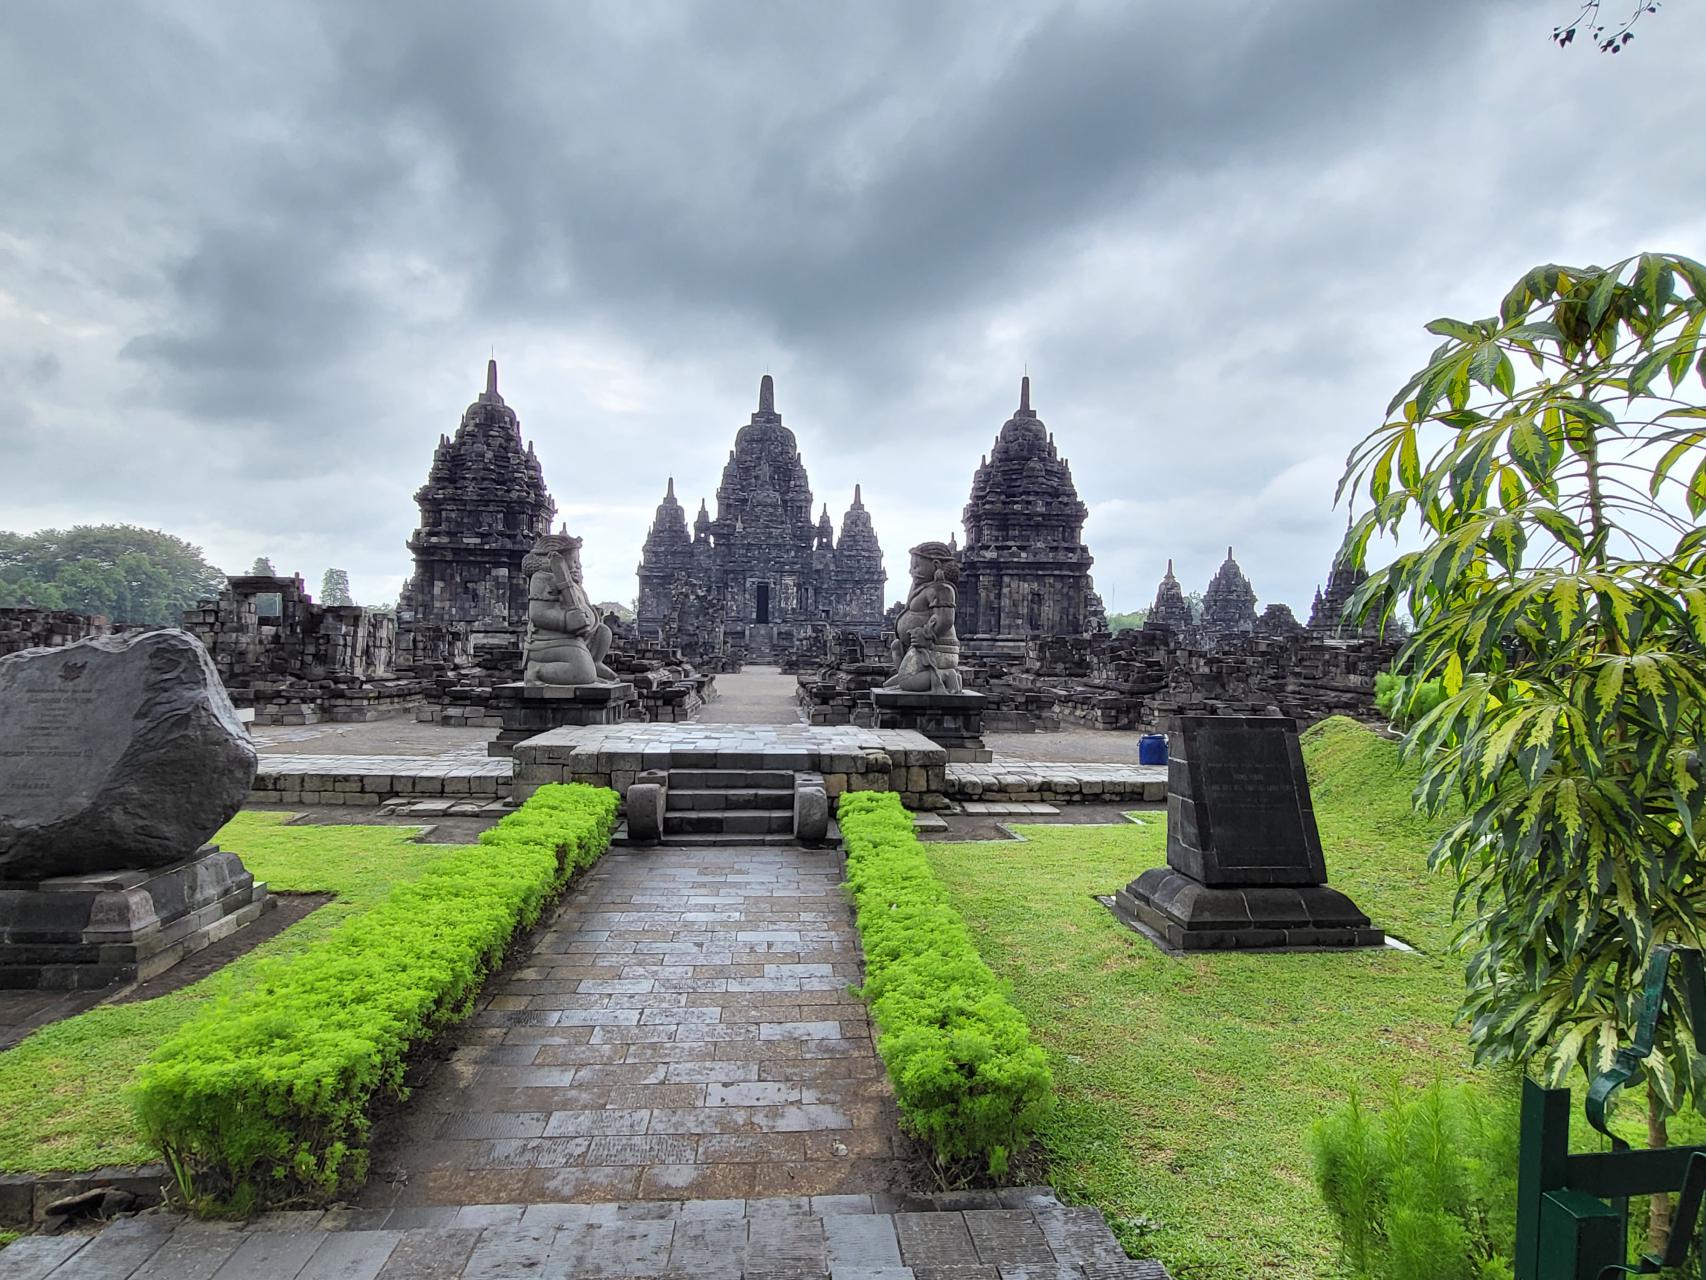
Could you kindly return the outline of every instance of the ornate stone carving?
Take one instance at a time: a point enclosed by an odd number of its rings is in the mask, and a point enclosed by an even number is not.
[[[498,393],[496,360],[489,362],[485,389],[464,413],[454,438],[442,435],[426,482],[415,495],[421,522],[408,541],[415,568],[399,603],[399,613],[422,623],[465,622],[519,626],[524,620],[528,589],[520,563],[536,538],[548,534],[555,509],[531,443],[524,445],[518,417]]]
[[[526,685],[574,686],[613,682],[616,674],[602,662],[611,644],[611,632],[583,589],[580,559],[581,540],[561,532],[540,537],[522,562],[528,586],[528,632],[523,680]]]
[[[895,637],[890,648],[897,670],[883,687],[910,692],[961,693],[964,687],[958,668],[960,648],[955,623],[959,563],[947,543],[926,542],[911,549],[911,583],[906,604],[895,625]]]
[[[964,581],[958,592],[961,628],[975,648],[983,638],[1013,641],[1034,635],[1083,635],[1093,629],[1091,555],[1081,537],[1088,510],[1077,493],[1069,462],[1059,456],[1053,436],[1031,408],[1029,378],[1022,378],[1019,407],[1002,426],[992,448],[977,468],[963,516],[966,539],[963,553]]]
[[[808,636],[835,628],[854,628],[873,637],[881,635],[885,577],[881,549],[857,487],[838,539],[826,508],[813,520],[814,500],[796,437],[777,413],[773,379],[767,374],[761,382],[758,409],[738,432],[716,492],[718,507],[714,518],[703,500],[690,529],[671,480],[646,538],[638,571],[637,621],[642,634],[712,650],[726,646],[756,659],[787,652]],[[678,604],[689,595],[696,606],[684,614]]]

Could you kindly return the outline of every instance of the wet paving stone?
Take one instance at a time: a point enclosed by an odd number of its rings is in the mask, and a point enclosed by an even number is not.
[[[372,1163],[395,1190],[387,1200],[365,1193],[363,1204],[407,1205],[451,1202],[459,1186],[503,1188],[496,1175],[524,1172],[531,1190],[558,1200],[791,1192],[831,1194],[906,1186],[912,1169],[897,1153],[898,1119],[862,1005],[847,992],[861,975],[861,953],[834,854],[776,847],[745,849],[665,849],[607,854],[532,941],[532,952],[491,981],[472,1022],[454,1030],[450,1059],[416,1091],[405,1120],[381,1131]],[[875,1175],[872,1184],[851,1188],[849,1179]]]

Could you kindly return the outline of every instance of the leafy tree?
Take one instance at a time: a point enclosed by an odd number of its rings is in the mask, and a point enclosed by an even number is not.
[[[330,606],[346,606],[355,604],[350,594],[347,570],[335,568],[327,568],[323,576],[319,603]]]
[[[1117,633],[1122,631],[1141,628],[1146,620],[1150,610],[1146,608],[1130,612],[1113,614],[1108,617],[1109,629],[1111,633]]]
[[[205,561],[200,548],[167,533],[121,524],[43,530],[27,535],[0,533],[0,604],[24,604],[104,615],[116,621],[176,626],[183,610],[225,588],[225,574]]]
[[[249,571],[250,576],[263,576],[276,577],[277,573],[269,557],[256,557]]]
[[[1459,877],[1458,907],[1468,959],[1464,1012],[1477,1059],[1534,1063],[1556,1084],[1574,1068],[1598,1072],[1633,1034],[1641,985],[1656,943],[1701,944],[1706,874],[1699,841],[1706,792],[1698,753],[1706,720],[1706,492],[1706,352],[1706,266],[1676,255],[1644,254],[1606,268],[1538,267],[1518,280],[1493,318],[1429,324],[1444,342],[1388,406],[1391,420],[1353,449],[1339,491],[1364,488],[1373,505],[1353,525],[1344,548],[1360,565],[1370,536],[1417,523],[1422,544],[1371,575],[1351,603],[1359,615],[1387,617],[1406,605],[1416,624],[1394,667],[1416,690],[1439,678],[1446,697],[1409,727],[1405,749],[1423,764],[1417,801],[1432,810],[1458,812],[1431,855]],[[1664,1145],[1667,1117],[1706,1094],[1681,1000],[1670,1001],[1646,1072],[1649,1141]],[[1656,1197],[1648,1230],[1656,1248],[1668,1233],[1669,1203]],[[1519,361],[1534,370],[1519,384]]]

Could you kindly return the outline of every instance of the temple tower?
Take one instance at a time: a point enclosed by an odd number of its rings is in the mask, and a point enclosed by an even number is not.
[[[1252,634],[1256,619],[1256,593],[1235,560],[1229,546],[1227,557],[1204,592],[1201,625],[1203,633],[1210,638]]]
[[[772,376],[762,377],[757,409],[739,430],[717,488],[714,518],[703,501],[689,540],[683,517],[678,538],[672,485],[641,555],[638,623],[661,634],[672,626],[669,602],[681,596],[687,581],[707,598],[697,640],[706,648],[728,646],[759,662],[789,651],[810,631],[838,623],[881,629],[883,575],[880,548],[858,495],[841,534],[846,553],[837,543],[826,506],[819,517],[796,437],[776,411]]]
[[[527,613],[527,585],[520,563],[540,535],[547,533],[556,510],[531,443],[524,445],[518,417],[498,392],[496,359],[489,361],[485,388],[465,411],[454,437],[441,436],[424,485],[415,494],[421,521],[407,542],[415,568],[398,604],[400,617],[420,623],[464,622],[508,626],[525,625]]]
[[[1033,634],[1084,636],[1091,626],[1091,555],[1081,536],[1088,511],[1076,492],[1068,461],[1059,458],[1053,438],[1031,408],[1029,378],[1021,382],[1019,407],[1000,429],[992,449],[976,471],[963,517],[966,536],[958,594],[957,628],[962,642],[994,651],[1011,649]]]
[[[1324,594],[1318,587],[1314,600],[1307,628],[1318,636],[1347,639],[1372,637],[1379,633],[1379,625],[1371,621],[1360,625],[1344,618],[1346,607],[1355,591],[1368,577],[1367,569],[1354,566],[1339,556],[1335,556]]]
[[[1144,624],[1146,630],[1168,629],[1183,637],[1194,630],[1194,621],[1189,604],[1174,573],[1173,561],[1169,558],[1165,574],[1158,587],[1155,599]]]

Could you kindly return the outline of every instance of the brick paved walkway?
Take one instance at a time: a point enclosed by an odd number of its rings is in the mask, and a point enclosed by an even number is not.
[[[737,673],[726,673],[717,675],[718,698],[703,708],[695,722],[706,724],[738,724],[791,725],[800,721],[800,713],[796,700],[797,678],[774,667],[750,666]]]
[[[32,1237],[0,1252],[0,1280],[407,1280],[578,1280],[617,1276],[675,1280],[1138,1280],[1168,1280],[1157,1263],[1128,1261],[1095,1209],[1062,1207],[1044,1187],[919,1197],[892,1195],[580,1205],[509,1204],[269,1214],[248,1225],[192,1221],[173,1214],[152,1214],[119,1221],[96,1236]]]
[[[859,951],[836,854],[774,848],[610,852],[557,910],[523,959],[492,982],[439,1069],[379,1134],[370,1181],[355,1208],[270,1214],[244,1226],[155,1212],[117,1221],[93,1236],[29,1237],[0,1252],[0,1280],[586,1280],[614,1275],[689,1280],[1168,1280],[1157,1263],[1128,1261],[1097,1210],[1061,1206],[1045,1187],[919,1195],[905,1189],[915,1176],[862,1008],[846,991],[860,976]]]
[[[892,1190],[906,1186],[916,1171],[896,1154],[897,1116],[862,1006],[847,990],[860,976],[860,954],[836,854],[775,847],[716,850],[673,848],[608,854],[536,937],[531,955],[491,983],[445,1064],[415,1095],[395,1133],[381,1136],[364,1202],[368,1206],[791,1196]]]

